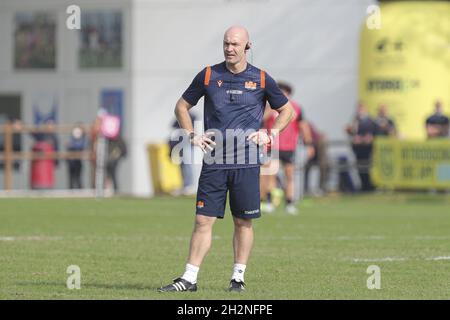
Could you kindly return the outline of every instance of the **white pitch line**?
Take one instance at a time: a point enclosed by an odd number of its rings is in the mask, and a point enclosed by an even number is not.
[[[358,258],[353,258],[352,261],[355,262],[385,262],[400,261],[404,261],[408,260],[407,258],[403,258],[399,257],[400,258],[394,257],[387,257],[383,258],[374,258],[370,259]]]
[[[450,239],[450,236],[415,236],[414,239],[417,240],[445,240]]]
[[[435,257],[431,257],[425,259],[430,261],[446,260],[450,260],[450,256],[439,256]]]
[[[376,258],[352,258],[350,259],[354,262],[390,262],[399,261],[418,260],[433,261],[446,260],[450,260],[450,256],[435,256],[437,257],[433,257],[414,259],[398,257],[394,257]]]
[[[63,238],[61,237],[57,237],[37,236],[20,236],[16,237],[12,236],[0,236],[0,241],[34,241],[53,240],[60,240]]]

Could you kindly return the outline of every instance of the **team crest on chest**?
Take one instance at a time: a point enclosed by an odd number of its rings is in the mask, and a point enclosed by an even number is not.
[[[257,86],[257,83],[250,81],[246,81],[245,84],[245,88],[248,89],[255,90]]]
[[[222,80],[217,80],[217,84],[220,88],[223,82]]]

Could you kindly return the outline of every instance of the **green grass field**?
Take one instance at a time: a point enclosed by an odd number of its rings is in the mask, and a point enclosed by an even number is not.
[[[308,199],[300,205],[300,216],[287,216],[281,210],[255,221],[255,247],[246,271],[247,292],[240,294],[226,292],[233,263],[232,248],[232,220],[228,211],[225,218],[215,224],[213,246],[200,271],[198,293],[160,294],[155,289],[183,273],[193,222],[194,200],[189,198],[122,199],[118,198],[98,201],[93,199],[0,199],[0,299],[450,299],[450,197],[433,195],[379,195]],[[81,290],[66,289],[68,265],[78,265],[81,269]],[[365,271],[371,264],[381,267],[381,290],[368,290],[366,284],[369,275]]]

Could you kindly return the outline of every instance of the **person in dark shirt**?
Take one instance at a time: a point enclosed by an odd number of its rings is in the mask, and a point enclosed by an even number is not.
[[[82,159],[69,159],[67,161],[69,176],[69,189],[80,189],[83,187],[82,184],[81,174],[82,174]],[[70,139],[67,145],[67,151],[72,152],[81,152],[85,150],[87,146],[87,142],[85,132],[81,126],[77,125],[73,129],[71,133]]]
[[[319,188],[312,193],[316,195],[323,195],[326,191],[326,184],[328,179],[329,171],[329,161],[327,152],[328,144],[326,134],[318,130],[316,126],[310,121],[306,121],[306,125],[308,126],[311,133],[312,141],[312,145],[314,148],[314,152],[312,157],[308,158],[304,168],[304,193],[306,194],[310,191],[309,184],[309,173],[312,167],[318,166],[320,174],[319,183]],[[304,145],[308,142],[304,141]]]
[[[197,275],[201,264],[211,245],[212,227],[216,220],[224,217],[227,194],[229,192],[231,212],[233,216],[234,228],[233,244],[234,248],[234,264],[232,276],[228,289],[232,291],[241,291],[245,289],[244,274],[253,243],[253,234],[252,219],[260,217],[260,201],[259,180],[261,160],[260,149],[272,143],[279,132],[287,126],[294,115],[293,108],[274,80],[269,74],[247,62],[246,53],[251,47],[247,30],[239,25],[228,29],[225,33],[223,41],[224,62],[205,68],[199,72],[177,103],[175,110],[178,121],[193,145],[200,147],[205,154],[197,193],[195,226],[192,235],[185,273],[171,284],[158,288],[159,292],[176,291],[197,291]],[[195,134],[188,110],[198,103],[200,97],[204,97],[204,126],[205,134]],[[266,102],[280,113],[270,133],[260,129]]]
[[[443,112],[442,102],[438,101],[435,104],[435,112],[430,116],[426,120],[426,127],[427,137],[430,138],[449,137],[449,119]]]
[[[106,171],[106,178],[107,184],[112,183],[115,192],[119,191],[119,186],[116,173],[117,169],[119,163],[122,158],[126,157],[127,153],[127,147],[125,142],[119,134],[116,138],[107,139],[107,148]]]
[[[385,105],[381,105],[378,111],[378,115],[377,116],[374,120],[376,126],[375,129],[375,136],[395,136],[397,135],[395,123],[388,115],[387,108]]]
[[[369,167],[371,157],[373,141],[376,130],[376,124],[370,116],[366,108],[361,102],[357,108],[356,116],[351,124],[345,129],[351,138],[352,149],[355,155],[357,161],[358,171],[361,182],[361,191],[372,191],[374,188],[370,180]]]

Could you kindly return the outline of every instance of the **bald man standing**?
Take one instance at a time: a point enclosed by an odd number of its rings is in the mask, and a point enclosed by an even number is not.
[[[246,53],[252,46],[247,30],[240,26],[234,26],[225,31],[223,43],[225,61],[213,66],[208,66],[198,73],[176,104],[175,113],[178,121],[193,145],[199,147],[205,153],[197,192],[195,224],[191,239],[189,254],[184,274],[170,284],[157,289],[161,292],[182,291],[196,291],[199,268],[211,245],[213,223],[224,216],[227,194],[231,197],[229,203],[234,223],[233,247],[234,251],[234,266],[228,290],[239,292],[245,290],[244,274],[253,244],[253,234],[252,219],[260,217],[260,205],[259,182],[261,159],[261,149],[274,141],[278,133],[288,125],[294,115],[293,109],[285,95],[281,92],[273,78],[264,71],[247,62]],[[204,97],[204,134],[198,135],[194,132],[192,121],[189,115],[189,109],[196,105],[201,97]],[[271,107],[279,113],[270,133],[260,130],[265,107],[267,100]]]

